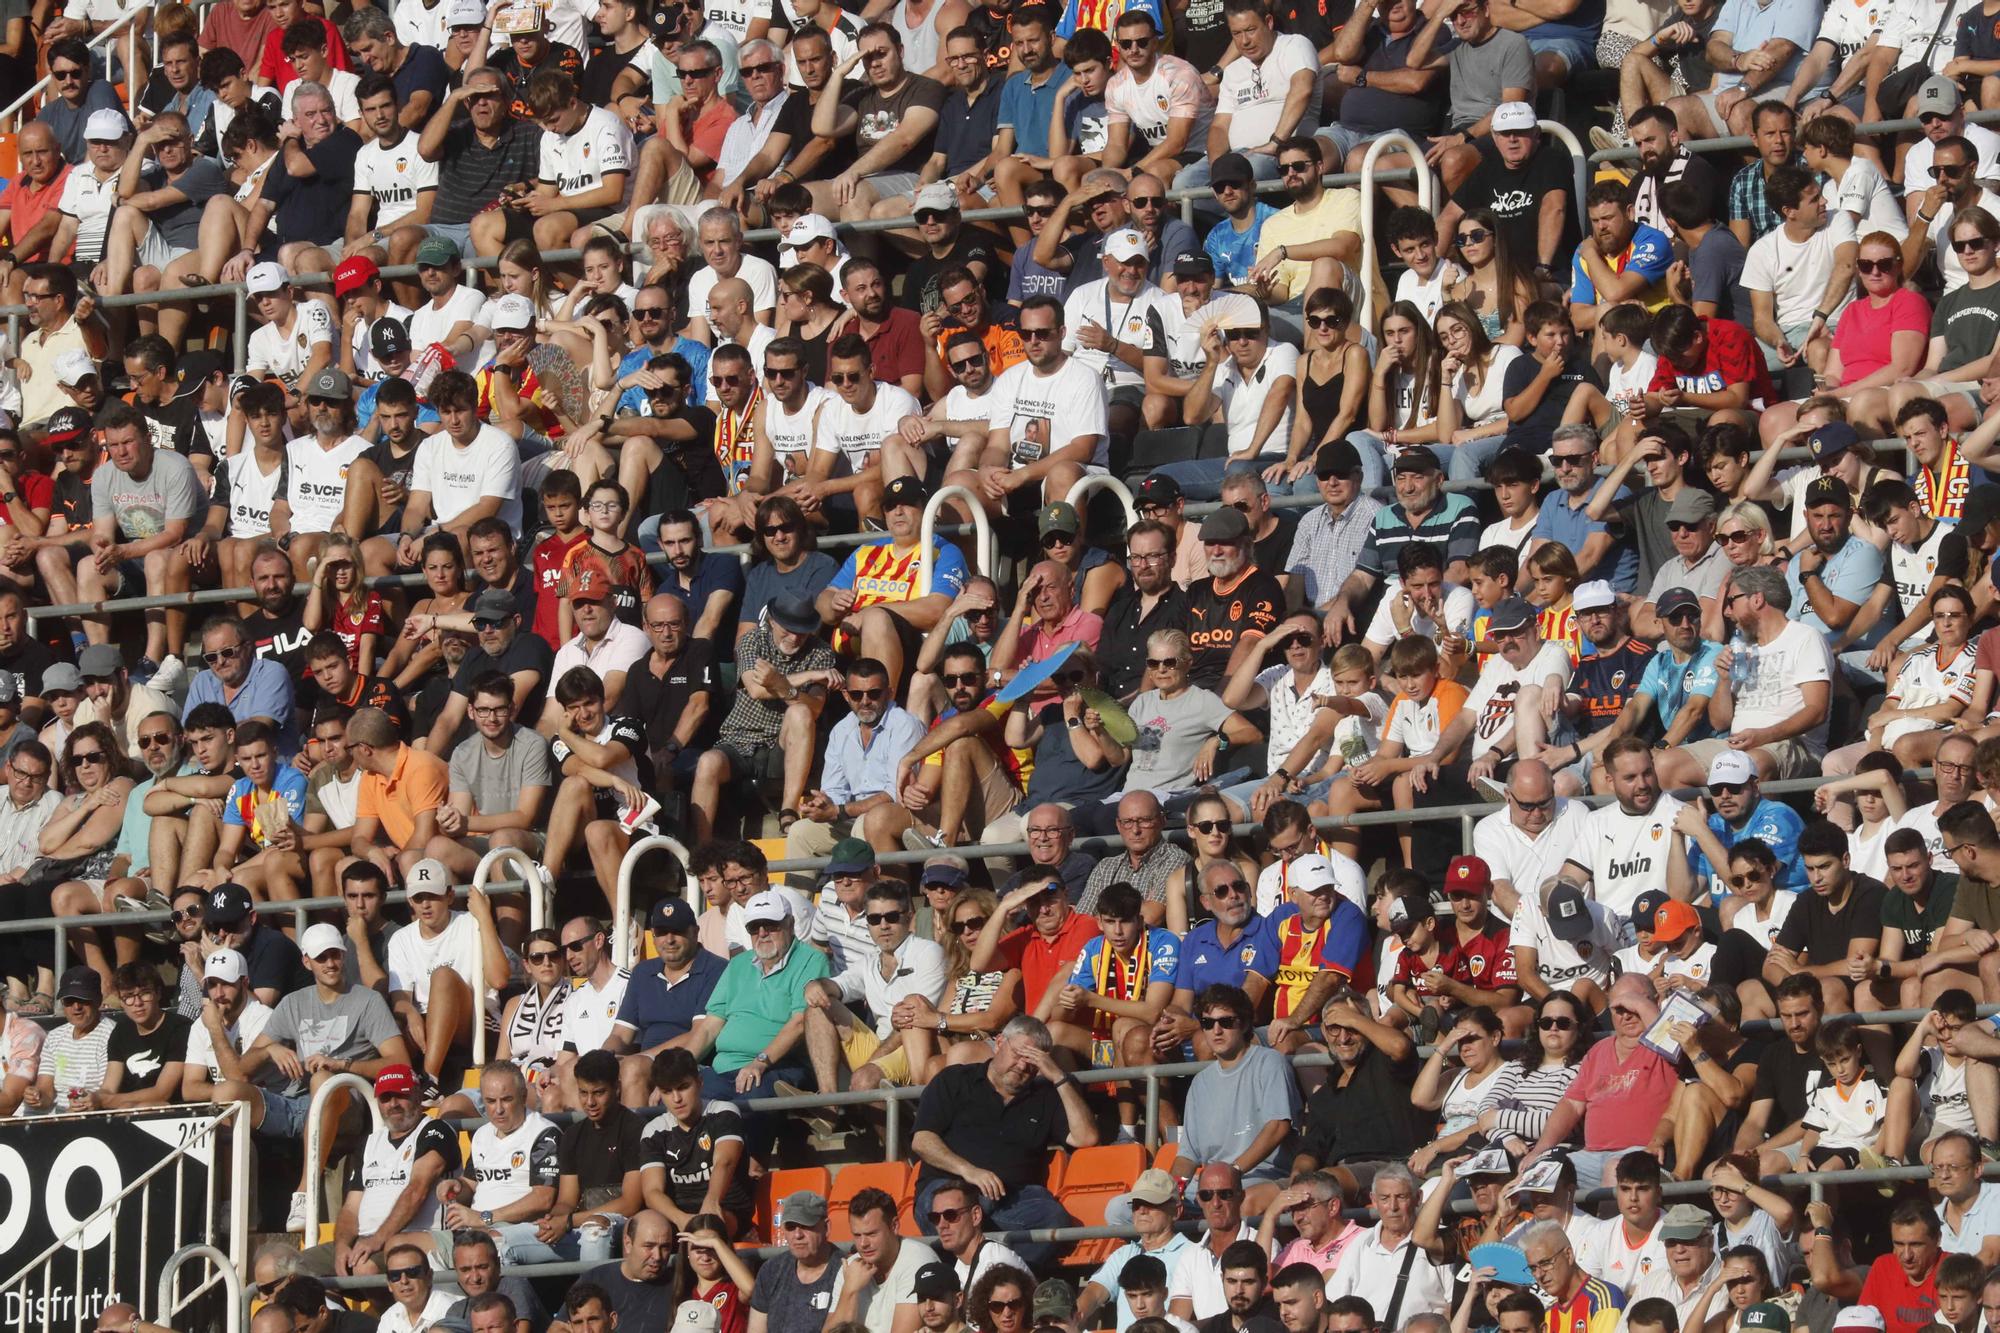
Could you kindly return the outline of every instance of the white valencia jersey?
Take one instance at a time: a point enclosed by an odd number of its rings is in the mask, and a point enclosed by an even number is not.
[[[386,1125],[376,1129],[364,1143],[358,1184],[362,1194],[356,1223],[359,1236],[373,1235],[390,1213],[411,1179],[415,1163],[428,1152],[438,1151],[444,1159],[447,1175],[459,1162],[458,1136],[441,1121],[425,1117],[399,1143],[392,1138]],[[428,1192],[406,1230],[430,1230],[440,1209],[433,1192]]]
[[[1969,1061],[1962,1058],[1955,1067],[1936,1048],[1922,1051],[1924,1067],[1918,1082],[1920,1105],[1928,1108],[1931,1119],[1928,1135],[1932,1137],[1950,1130],[1958,1130],[1978,1138],[1978,1132],[1969,1101],[1966,1074]]]
[[[501,1135],[490,1122],[480,1126],[472,1135],[469,1174],[475,1185],[471,1207],[476,1211],[495,1211],[520,1200],[534,1188],[559,1184],[558,1152],[559,1129],[537,1112],[529,1111],[520,1127],[510,1134]]]
[[[554,184],[561,195],[572,196],[596,190],[610,173],[630,173],[634,154],[632,135],[622,120],[606,108],[593,106],[578,129],[564,136],[544,129],[540,147],[538,174],[541,182]]]
[[[629,968],[617,968],[601,989],[588,980],[573,987],[563,1004],[561,1044],[563,1049],[580,1054],[602,1049],[611,1032],[631,975]]]
[[[1680,836],[1674,832],[1673,821],[1683,802],[1662,793],[1650,813],[1626,814],[1616,803],[1594,810],[1586,817],[1577,860],[1591,871],[1595,899],[1623,919],[1629,919],[1635,899],[1649,890],[1666,891],[1670,858],[1682,854]]]
[[[350,464],[371,446],[359,435],[350,435],[330,450],[321,447],[316,438],[310,436],[288,443],[288,497],[291,513],[291,530],[301,534],[330,532],[340,516],[346,493],[346,478]]]
[[[816,416],[830,395],[822,386],[812,385],[797,413],[787,411],[776,398],[766,395],[764,399],[764,428],[786,482],[804,476],[814,441],[813,434]]]
[[[417,151],[418,135],[406,133],[394,147],[384,147],[378,140],[365,145],[356,156],[354,167],[354,193],[371,195],[375,208],[374,228],[380,234],[413,211],[419,194],[437,189],[438,165],[425,160]]]
[[[227,458],[230,509],[228,536],[235,539],[253,539],[270,533],[272,508],[278,499],[287,496],[289,465],[289,443],[276,466],[268,474],[261,471],[254,445],[246,444],[239,452]]]
[[[1940,545],[1953,530],[1953,525],[1939,522],[1920,546],[1912,548],[1899,543],[1891,543],[1890,562],[1900,614],[1907,616],[1923,599],[1936,572]],[[1928,621],[1898,646],[1907,652],[1932,639],[1933,627]]]

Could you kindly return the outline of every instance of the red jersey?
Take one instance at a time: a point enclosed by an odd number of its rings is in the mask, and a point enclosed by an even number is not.
[[[344,600],[335,604],[331,627],[341,638],[346,647],[350,664],[357,672],[365,674],[373,670],[375,663],[359,661],[360,638],[364,635],[384,636],[389,630],[384,604],[379,592],[371,588],[360,610],[354,611]]]
[[[558,620],[559,589],[563,573],[572,552],[589,539],[588,529],[580,529],[568,538],[553,534],[539,542],[532,551],[531,564],[537,596],[536,611],[532,630],[555,650],[562,646]]]
[[[1873,1306],[1881,1313],[1889,1333],[1919,1333],[1935,1324],[1937,1311],[1936,1288],[1936,1263],[1932,1265],[1921,1283],[1912,1284],[1893,1254],[1877,1257],[1870,1268],[1859,1298],[1859,1304]]]
[[[1473,983],[1464,955],[1441,940],[1435,960],[1427,961],[1416,951],[1405,948],[1398,953],[1396,968],[1389,984],[1406,986],[1420,1000],[1442,999],[1446,994],[1441,990],[1432,990],[1424,980],[1425,974],[1435,969],[1446,977],[1468,985]]]
[[[706,1301],[714,1307],[718,1314],[718,1333],[747,1333],[748,1308],[742,1294],[732,1282],[721,1280],[705,1290],[696,1289],[693,1299]]]
[[[1278,946],[1278,965],[1273,987],[1273,1017],[1288,1017],[1322,968],[1318,954],[1326,937],[1331,918],[1310,931],[1304,929],[1302,917],[1295,913],[1278,922],[1275,930]]]
[[[282,50],[283,29],[274,27],[265,37],[262,58],[255,76],[278,89],[281,95],[298,77],[297,72]],[[321,17],[327,40],[326,55],[331,66],[337,70],[350,71],[352,67],[350,58],[338,28],[331,22]]]
[[[1689,392],[1714,393],[1743,382],[1751,386],[1751,407],[1760,409],[1778,400],[1766,363],[1752,333],[1740,324],[1717,317],[1700,321],[1707,334],[1703,365],[1693,372],[1682,371],[1662,355],[1647,390],[1653,393],[1673,386]]]
[[[1482,931],[1466,936],[1456,920],[1440,923],[1440,928],[1452,941],[1454,954],[1463,960],[1468,974],[1466,981],[1477,989],[1490,990],[1519,984],[1511,947],[1509,925],[1489,912]]]

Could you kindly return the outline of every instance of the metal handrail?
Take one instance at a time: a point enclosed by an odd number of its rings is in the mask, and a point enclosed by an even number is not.
[[[176,1302],[173,1296],[180,1270],[188,1260],[198,1258],[207,1259],[216,1272],[189,1296],[190,1301],[204,1292],[219,1279],[225,1286],[225,1311],[223,1327],[226,1333],[239,1333],[244,1307],[243,1280],[229,1257],[214,1245],[203,1243],[184,1246],[169,1257],[159,1277],[156,1289],[156,1314],[163,1323],[175,1317],[184,1302]]]
[[[1107,473],[1082,476],[1072,487],[1064,499],[1082,515],[1084,503],[1089,495],[1098,490],[1109,490],[1119,499],[1128,529],[1139,522],[1139,516],[1131,491],[1120,478]],[[1314,503],[1319,503],[1317,497],[1295,497]],[[1281,497],[1271,497],[1275,503]],[[1288,500],[1294,497],[1282,497]]]
[[[979,574],[992,578],[995,560],[991,526],[983,504],[978,496],[966,487],[954,484],[940,487],[927,501],[923,514],[918,549],[917,596],[922,597],[931,594],[934,570],[932,555],[938,513],[945,499],[962,498],[972,514],[976,537],[975,555]]]
[[[523,871],[523,883],[534,886],[526,891],[529,901],[529,923],[531,931],[543,929],[547,924],[551,887],[544,878],[544,869],[520,847],[496,846],[485,853],[476,866],[471,885],[474,890],[484,891],[494,869],[510,861]]]
[[[1361,280],[1363,291],[1360,315],[1361,328],[1375,330],[1375,290],[1379,278],[1374,216],[1374,186],[1379,178],[1374,165],[1385,149],[1395,147],[1409,156],[1416,174],[1420,206],[1428,212],[1436,213],[1433,196],[1434,176],[1426,162],[1425,151],[1411,136],[1400,130],[1389,130],[1371,142],[1366,150],[1360,173],[1362,239]]]
[[[1537,124],[1543,132],[1559,139],[1567,148],[1572,156],[1575,187],[1573,191],[1573,202],[1581,232],[1587,235],[1589,231],[1588,212],[1585,199],[1590,183],[1589,156],[1573,132],[1559,121],[1541,120]]]
[[[151,6],[142,6],[131,10],[88,39],[85,44],[93,50],[103,50],[110,40],[122,32],[128,35],[126,69],[128,113],[137,106],[139,82],[133,75],[136,63],[136,40],[139,21],[151,15]],[[31,103],[35,101],[52,83],[52,76],[45,74],[11,103],[0,109],[0,125],[9,124]]]
[[[313,1091],[308,1109],[305,1149],[305,1227],[309,1241],[319,1222],[323,1172],[321,1151],[324,1138],[323,1114],[326,1105],[336,1089],[351,1089],[367,1101],[375,1130],[384,1129],[385,1121],[371,1081],[349,1071],[330,1076]],[[475,1010],[475,1028],[484,1028],[483,1015]],[[483,1065],[484,1061],[476,1058],[475,1065]]]
[[[613,943],[614,961],[619,967],[630,969],[636,956],[636,936],[631,918],[632,883],[636,867],[645,854],[657,850],[665,850],[673,854],[681,864],[691,907],[699,912],[701,905],[693,901],[694,881],[687,872],[691,856],[683,843],[673,837],[661,834],[652,834],[633,841],[620,863],[616,888]]]

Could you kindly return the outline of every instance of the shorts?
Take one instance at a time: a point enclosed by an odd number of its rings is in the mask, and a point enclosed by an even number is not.
[[[1712,124],[1720,131],[1727,132],[1726,120],[1717,109],[1716,100],[1722,90],[1713,90],[1694,94],[1710,118]],[[1749,95],[1752,102],[1759,103],[1784,100],[1789,86],[1773,83],[1763,91]]]
[[[1316,137],[1327,141],[1339,154],[1332,160],[1331,170],[1341,170],[1344,164],[1346,157],[1354,151],[1393,131],[1366,132],[1350,128],[1338,122],[1316,130]]]
[[[447,240],[457,248],[462,258],[471,259],[475,254],[470,238],[470,222],[465,223],[449,224],[431,223],[421,224],[421,230],[425,238],[435,237]]]
[[[143,595],[146,586],[143,559],[126,559],[118,562],[114,568],[117,584],[106,589],[112,596]]]
[[[988,766],[980,781],[979,795],[983,812],[982,824],[996,820],[1011,812],[1021,803],[1021,793],[997,762]],[[919,816],[935,827],[942,812],[938,803],[934,800],[919,812]]]
[[[747,753],[727,744],[717,744],[713,749],[729,761],[733,781],[753,786],[767,796],[776,794],[783,779],[784,767],[784,751],[774,742]]]
[[[171,245],[164,240],[158,227],[149,224],[135,258],[138,266],[162,270],[179,258],[194,252],[194,247],[183,247]]]
[[[1816,756],[1797,738],[1788,738],[1768,745],[1757,747],[1771,758],[1776,778],[1785,779],[1805,777],[1817,771],[1823,758]],[[1730,749],[1726,738],[1717,737],[1690,743],[1682,748],[1706,768],[1716,756]]]
[[[1530,34],[1525,34],[1532,52],[1536,55],[1551,54],[1564,59],[1571,73],[1594,68],[1594,48],[1581,38],[1564,36],[1540,37]]]
[[[482,857],[493,848],[494,844],[488,835],[472,834],[462,834],[458,840],[470,850]],[[524,834],[530,845],[521,848],[532,859],[539,859],[545,844],[546,834],[540,830],[522,830],[517,836]]]
[[[864,182],[874,191],[879,199],[885,201],[915,194],[918,182],[918,173],[902,171],[890,171],[871,175],[863,178]]]
[[[857,1070],[868,1062],[883,1043],[872,1028],[857,1020],[842,1040],[842,1048],[850,1070]],[[883,1083],[892,1086],[909,1086],[914,1082],[905,1047],[899,1047],[876,1064],[881,1073]]]
[[[262,1088],[258,1089],[264,1112],[263,1121],[255,1127],[255,1133],[268,1138],[301,1139],[306,1132],[310,1099],[309,1095],[292,1096]]]
[[[1112,387],[1107,404],[1115,407],[1120,405],[1135,408],[1142,407],[1146,394],[1144,385],[1125,384]]]
[[[1980,396],[1978,382],[1974,382],[1934,379],[1921,381],[1917,384],[1923,393],[1942,402],[1947,402],[1954,395],[1962,397],[1976,419],[1984,415],[1985,405]]]

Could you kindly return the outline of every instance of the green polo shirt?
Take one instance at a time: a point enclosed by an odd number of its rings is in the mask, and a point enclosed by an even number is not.
[[[706,1013],[724,1019],[713,1053],[713,1066],[718,1073],[734,1073],[764,1051],[787,1022],[806,1008],[805,989],[810,981],[831,977],[830,963],[821,951],[796,940],[786,956],[768,975],[760,970],[754,949],[740,953],[729,961],[708,1002]]]

